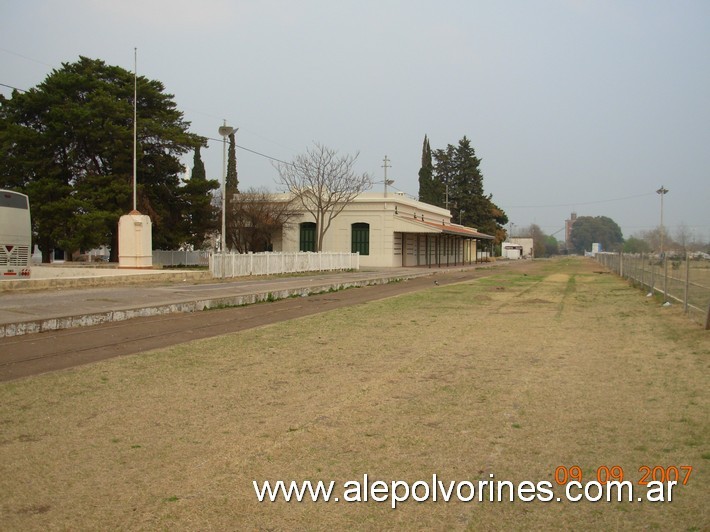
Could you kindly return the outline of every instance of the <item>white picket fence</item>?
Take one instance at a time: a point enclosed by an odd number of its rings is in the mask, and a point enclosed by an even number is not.
[[[359,253],[322,252],[318,253],[304,252],[267,252],[265,253],[227,253],[223,255],[219,253],[210,254],[209,261],[209,269],[213,276],[218,278],[227,277],[236,277],[254,275],[267,275],[315,271],[342,270],[359,270]]]

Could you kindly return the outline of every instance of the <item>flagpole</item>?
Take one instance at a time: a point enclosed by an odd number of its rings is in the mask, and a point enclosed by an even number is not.
[[[136,190],[137,184],[137,48],[134,48],[134,108],[133,127],[134,131],[133,146],[133,211],[137,211],[137,195]]]

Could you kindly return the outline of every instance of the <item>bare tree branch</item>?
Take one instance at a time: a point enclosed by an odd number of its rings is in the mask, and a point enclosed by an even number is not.
[[[228,241],[232,243],[235,250],[240,253],[270,251],[272,247],[272,241],[273,235],[287,227],[291,219],[297,214],[292,201],[285,201],[275,198],[267,190],[252,188],[245,192],[234,195],[231,205],[232,210],[227,229]]]
[[[354,165],[359,155],[340,155],[334,150],[317,143],[312,148],[308,148],[304,154],[299,155],[290,163],[280,163],[276,165],[281,181],[308,213],[314,217],[316,223],[317,241],[317,252],[322,250],[324,236],[330,227],[332,220],[340,214],[346,206],[360,194],[372,187],[372,181],[368,173],[358,174],[354,171]]]

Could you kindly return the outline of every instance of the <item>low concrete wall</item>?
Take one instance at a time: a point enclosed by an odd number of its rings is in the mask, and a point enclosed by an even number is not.
[[[129,273],[124,270],[114,270],[115,273],[104,275],[73,277],[64,277],[60,276],[48,278],[17,280],[0,280],[0,291],[37,290],[67,288],[113,286],[157,282],[174,282],[208,280],[213,279],[209,271],[185,271],[139,272]]]
[[[145,317],[175,313],[185,313],[201,311],[214,308],[224,308],[242,306],[260,302],[271,301],[293,297],[300,297],[354,287],[384,284],[404,279],[406,277],[393,277],[358,281],[330,283],[304,288],[296,288],[226,297],[220,297],[145,307],[121,309],[103,312],[51,318],[0,325],[0,338],[6,337],[107,323],[126,320],[138,317]]]

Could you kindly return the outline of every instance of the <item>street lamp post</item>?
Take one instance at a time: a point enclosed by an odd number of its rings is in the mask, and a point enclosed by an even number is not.
[[[663,201],[664,195],[670,191],[663,186],[655,192],[660,195],[661,200],[660,223],[660,248],[661,254],[663,257],[664,249],[664,241],[665,233],[663,217]]]
[[[226,125],[226,120],[224,120],[223,124],[218,131],[223,138],[223,163],[222,186],[221,232],[220,239],[220,249],[222,257],[222,278],[225,278],[225,253],[226,231],[226,177],[227,172],[226,149],[226,140],[228,136],[234,133],[235,129]]]

